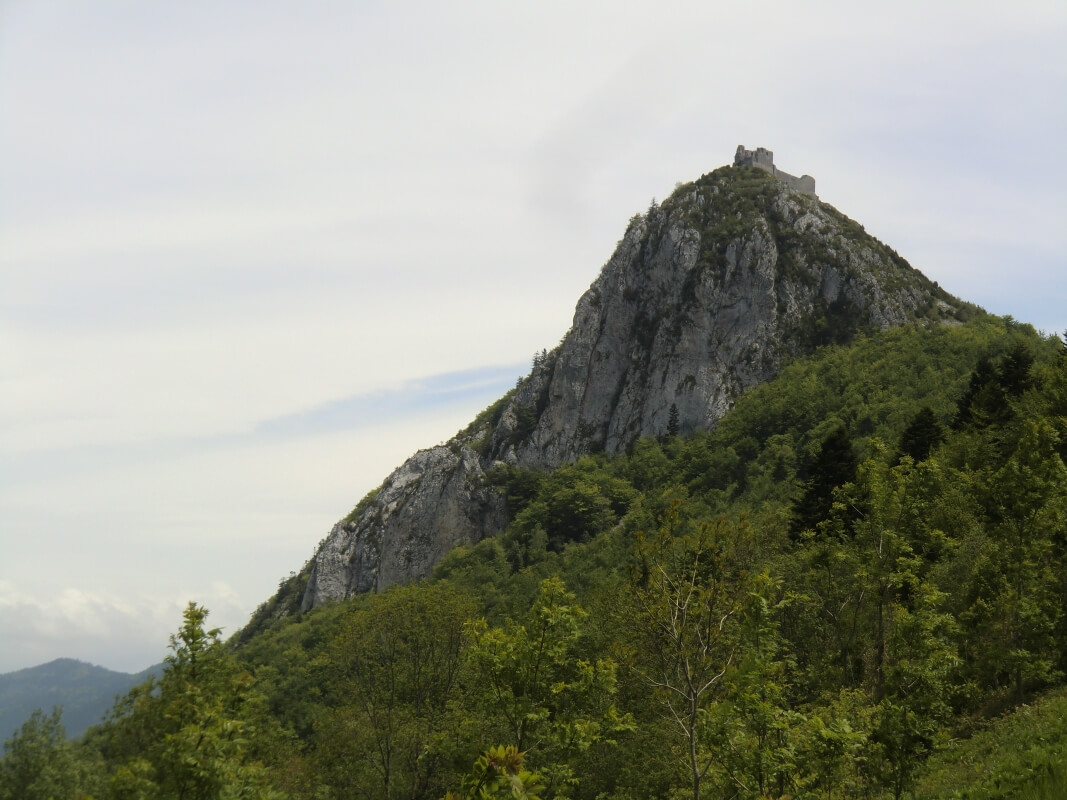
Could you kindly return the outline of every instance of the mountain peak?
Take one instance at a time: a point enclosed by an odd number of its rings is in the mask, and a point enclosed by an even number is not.
[[[677,188],[667,199],[632,217],[611,258],[578,303],[571,328],[557,348],[543,354],[517,388],[448,443],[415,454],[330,532],[297,585],[275,600],[272,613],[287,613],[302,594],[302,608],[426,576],[450,548],[498,533],[508,522],[503,497],[484,475],[496,463],[548,470],[592,452],[620,453],[640,437],[711,429],[743,392],[775,376],[787,361],[812,353],[818,346],[846,342],[859,333],[912,323],[937,325],[967,314],[969,310],[843,214],[814,196],[814,179],[777,172],[771,151],[739,147],[734,166],[725,166]]]

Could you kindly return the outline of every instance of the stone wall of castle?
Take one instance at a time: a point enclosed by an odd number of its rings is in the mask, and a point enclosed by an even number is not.
[[[774,175],[788,186],[797,191],[815,196],[815,179],[809,175],[804,175],[800,177],[793,176],[776,169],[775,168]]]
[[[769,172],[788,186],[796,191],[815,196],[815,179],[809,175],[797,177],[779,170],[775,166],[773,162],[773,152],[763,147],[758,147],[754,151],[745,149],[743,145],[739,145],[735,153],[734,166],[753,166]]]

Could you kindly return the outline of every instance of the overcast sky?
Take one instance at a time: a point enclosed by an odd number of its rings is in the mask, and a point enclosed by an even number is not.
[[[737,144],[769,147],[782,170],[815,175],[818,193],[955,295],[1053,332],[1067,328],[1067,3],[806,3],[710,2],[194,2],[0,1],[0,673],[68,656],[131,672],[159,661],[189,599],[208,605],[214,622],[232,633],[291,570],[298,570],[333,523],[413,451],[447,439],[524,374],[534,351],[553,347],[569,327],[575,302],[605,263],[630,217],[684,182],[731,161]]]

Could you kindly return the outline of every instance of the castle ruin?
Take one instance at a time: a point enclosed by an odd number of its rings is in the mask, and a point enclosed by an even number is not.
[[[745,149],[743,145],[738,145],[735,155],[734,166],[749,166],[756,167],[768,172],[794,190],[816,197],[815,192],[815,179],[811,176],[806,174],[798,178],[776,168],[773,162],[773,152],[763,147],[758,147],[755,151]]]

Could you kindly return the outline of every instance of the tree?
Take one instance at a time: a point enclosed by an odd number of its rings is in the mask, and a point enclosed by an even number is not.
[[[539,800],[537,793],[544,788],[539,776],[524,769],[524,754],[513,746],[497,746],[489,749],[476,760],[471,771],[462,781],[460,792],[447,792],[442,800]]]
[[[616,665],[611,659],[587,660],[579,657],[578,648],[582,622],[587,615],[559,578],[545,579],[524,624],[511,623],[502,628],[487,628],[483,624],[474,626],[475,640],[470,653],[482,707],[489,723],[489,734],[531,757],[553,795],[577,782],[568,760],[600,741],[631,726],[629,718],[618,714],[612,702],[616,691]]]
[[[679,419],[679,412],[676,404],[672,403],[669,410],[667,427],[666,431],[668,437],[674,437],[678,435],[680,430]]]
[[[928,457],[932,449],[944,439],[944,429],[938,421],[932,409],[928,406],[924,406],[913,418],[901,435],[898,445],[898,459],[903,456],[908,456],[916,463],[923,461]]]
[[[797,797],[831,798],[868,797],[869,776],[865,775],[865,752],[869,743],[871,709],[868,698],[862,691],[845,689],[837,692],[829,704],[810,709],[798,732],[796,754],[799,775],[797,781],[803,791]]]
[[[952,422],[952,429],[959,431],[970,424],[980,428],[995,424],[1002,424],[1011,417],[1011,410],[998,369],[988,357],[981,357],[971,375],[968,386],[957,404],[958,410]]]
[[[0,761],[0,800],[63,800],[82,796],[84,792],[94,791],[99,782],[99,776],[90,761],[79,762],[72,745],[67,742],[61,719],[61,710],[57,706],[49,715],[37,709],[4,746],[5,757]]]
[[[375,788],[374,797],[434,797],[447,783],[447,767],[451,753],[459,744],[451,726],[459,676],[467,644],[465,627],[473,612],[471,600],[444,584],[397,586],[371,598],[366,607],[354,611],[331,648],[325,671],[333,707],[321,722],[317,733],[318,761],[337,788]]]
[[[743,588],[738,577],[730,572],[729,549],[733,534],[724,522],[702,523],[676,537],[671,532],[679,529],[676,503],[666,511],[659,532],[650,542],[640,535],[636,541],[627,604],[623,617],[630,626],[629,665],[639,680],[647,686],[680,739],[684,749],[683,762],[693,800],[699,800],[703,781],[713,766],[721,765],[722,751],[708,742],[716,734],[713,707],[726,696],[726,677],[737,656],[739,618],[742,606]]]
[[[1026,420],[1023,434],[1008,461],[990,478],[988,499],[990,522],[986,547],[982,555],[971,588],[972,607],[962,615],[972,634],[972,653],[987,682],[995,686],[1012,685],[1016,702],[1023,702],[1028,690],[1045,685],[1058,678],[1055,632],[1064,613],[1057,591],[1059,574],[1053,556],[1056,538],[1061,536],[1067,519],[1067,470],[1057,451],[1059,441],[1055,429],[1045,419]]]
[[[870,738],[878,747],[876,769],[897,800],[913,787],[919,768],[937,745],[938,736],[951,711],[949,703],[952,681],[959,663],[955,643],[956,625],[951,616],[941,611],[945,595],[925,580],[913,587],[908,606],[896,609],[881,668],[881,698],[875,712],[875,727]]]
[[[1019,397],[1034,384],[1031,374],[1034,361],[1034,357],[1029,347],[1021,341],[1015,344],[1000,360],[997,371],[998,382],[1008,397]]]
[[[871,444],[874,455],[861,466],[857,482],[845,498],[847,505],[863,509],[862,516],[852,522],[853,535],[845,546],[851,554],[851,590],[846,604],[853,609],[849,625],[861,635],[851,638],[853,655],[863,662],[857,674],[875,706],[871,741],[878,774],[898,798],[911,787],[917,768],[933,748],[936,734],[950,712],[948,701],[951,680],[958,663],[954,620],[944,609],[945,594],[926,579],[927,561],[946,548],[945,535],[932,527],[931,508],[943,482],[940,466],[932,458],[916,466],[908,455],[891,467],[885,446],[875,438]]]
[[[834,489],[855,480],[857,469],[857,460],[847,428],[840,424],[826,436],[808,470],[808,477],[802,495],[794,506],[791,533],[796,540],[804,530],[814,530],[820,522],[826,518],[833,504]]]
[[[741,611],[740,644],[736,668],[729,677],[723,715],[726,731],[726,786],[739,798],[764,798],[793,795],[798,768],[796,754],[796,733],[803,720],[803,715],[792,709],[789,697],[790,677],[796,666],[779,631],[776,614],[793,600],[789,597],[781,598],[782,582],[773,578],[765,571],[753,577]]]
[[[219,629],[205,629],[208,610],[191,602],[183,613],[183,625],[170,639],[170,650],[161,679],[139,688],[117,704],[104,748],[119,765],[112,776],[112,794],[118,798],[159,798],[183,800],[275,800],[283,795],[272,788],[266,768],[252,757],[258,743],[273,735],[264,707],[264,701],[248,671],[241,669],[222,643]]]
[[[546,510],[544,527],[547,532],[548,548],[558,552],[568,543],[586,541],[611,527],[617,520],[609,499],[595,482],[579,478],[568,483],[560,481],[548,481],[553,490],[546,499]]]

